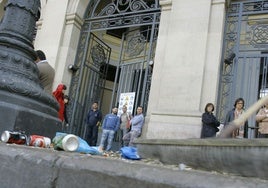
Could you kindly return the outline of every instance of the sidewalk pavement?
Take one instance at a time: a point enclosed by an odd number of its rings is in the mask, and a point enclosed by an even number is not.
[[[241,187],[246,188],[267,188],[268,181],[255,178],[247,178],[236,176],[231,176],[227,174],[219,174],[214,172],[210,172],[193,170],[179,170],[179,168],[170,168],[158,165],[150,165],[140,161],[135,161],[109,158],[101,156],[93,156],[85,154],[67,152],[63,151],[57,151],[50,148],[36,148],[28,146],[0,143],[0,148],[1,152],[0,156],[1,166],[0,164],[1,173],[0,184],[2,188],[37,188],[35,187],[44,188],[86,188],[90,187],[101,188],[119,188],[123,187],[134,188],[163,188],[181,187],[194,188],[211,188],[220,187],[237,188]]]

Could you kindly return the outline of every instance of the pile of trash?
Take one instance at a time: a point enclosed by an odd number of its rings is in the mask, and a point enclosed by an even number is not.
[[[88,145],[86,141],[81,138],[80,137],[73,134],[69,134],[61,132],[56,132],[56,133],[55,137],[51,140],[50,138],[44,136],[38,135],[31,135],[27,136],[24,132],[18,131],[4,131],[1,135],[1,141],[6,143],[10,143],[24,145],[37,147],[46,148],[53,148],[56,150],[62,150],[70,152],[76,152],[89,154],[98,155],[102,155],[102,152],[98,150],[100,149],[97,147],[92,147]]]
[[[1,135],[1,141],[7,143],[17,144],[44,148],[53,148],[56,150],[61,150],[69,152],[75,152],[96,155],[102,155],[107,156],[107,153],[97,146],[89,146],[87,142],[83,139],[73,134],[69,134],[61,132],[56,132],[56,133],[55,137],[51,140],[50,138],[44,136],[38,135],[27,135],[23,132],[19,131],[4,131]],[[133,147],[122,147],[120,150],[120,156],[126,159],[137,160],[141,159],[142,158],[138,155],[137,148]]]

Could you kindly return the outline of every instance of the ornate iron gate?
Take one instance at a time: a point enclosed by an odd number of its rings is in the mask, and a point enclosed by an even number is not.
[[[137,92],[138,100],[135,102],[140,105],[147,106],[150,86],[151,69],[148,62],[152,62],[154,55],[154,48],[156,40],[158,26],[160,18],[160,10],[158,0],[109,0],[105,1],[99,0],[90,0],[87,11],[85,15],[75,62],[75,66],[79,69],[73,75],[70,87],[70,103],[67,111],[70,118],[70,130],[68,131],[81,136],[85,133],[83,127],[86,114],[93,100],[98,100],[101,104],[101,95],[105,81],[107,70],[107,64],[109,63],[110,51],[109,47],[91,33],[106,30],[126,28],[128,32],[122,38],[121,58],[118,61],[116,80],[120,80],[119,84],[115,84],[113,95],[110,106],[116,104],[118,92],[117,89],[120,89],[120,92],[131,91]],[[128,54],[129,57],[134,57],[133,61],[127,61],[124,55],[135,51],[134,46],[142,46],[141,44],[145,44],[140,50],[140,54]],[[134,30],[142,27],[139,33],[140,37],[144,36],[142,39],[137,37],[129,37]],[[132,76],[126,76],[130,69],[132,72]],[[131,87],[127,89],[122,86],[131,84]],[[103,71],[98,73],[101,69]]]
[[[268,1],[254,0],[245,0],[243,1],[232,1],[227,10],[225,32],[225,36],[222,60],[221,72],[220,89],[218,101],[217,115],[222,123],[224,121],[226,113],[233,108],[233,105],[236,98],[243,97],[245,101],[245,107],[248,107],[258,100],[262,96],[267,94],[267,64],[268,54],[266,53],[268,45]],[[251,117],[249,120],[249,127],[256,127],[255,117]],[[249,130],[249,137],[251,138],[255,136],[255,131],[253,128]]]
[[[119,84],[114,86],[116,87],[113,90],[113,98],[111,106],[115,105],[119,103],[119,98],[121,93],[134,92],[136,93],[136,98],[134,108],[142,104],[145,115],[147,110],[149,94],[151,84],[151,80],[153,65],[153,61],[158,31],[158,25],[153,25],[153,27],[149,26],[146,30],[141,31],[139,30],[135,30],[125,33],[122,39],[122,43],[120,59],[118,69],[117,68],[116,80],[119,80]],[[118,74],[120,70],[120,75]]]
[[[94,34],[90,33],[89,38],[85,45],[81,46],[82,48],[85,47],[85,50],[81,51],[80,52],[77,57],[77,61],[75,65],[78,70],[74,72],[72,83],[70,89],[70,94],[71,98],[68,111],[71,118],[71,128],[70,132],[75,133],[78,135],[83,135],[84,131],[83,126],[85,119],[87,111],[84,109],[89,109],[91,105],[95,100],[100,103],[103,94],[103,90],[107,74],[107,68],[109,63],[111,48],[104,43],[97,37]],[[80,40],[86,40],[82,36]]]

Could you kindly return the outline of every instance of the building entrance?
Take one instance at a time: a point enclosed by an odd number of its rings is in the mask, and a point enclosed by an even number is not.
[[[223,57],[221,67],[221,73],[220,88],[217,114],[222,123],[223,123],[227,112],[233,108],[234,102],[236,99],[242,97],[245,101],[245,108],[249,107],[261,97],[268,94],[267,66],[268,54],[267,55],[268,39],[268,1],[254,0],[246,0],[242,1],[233,1],[228,8],[227,13],[226,20]],[[255,121],[255,116],[252,116],[249,120],[249,138],[252,138],[256,136],[256,129],[257,125]]]
[[[82,28],[74,67],[75,67],[70,87],[70,102],[67,111],[70,123],[69,132],[84,137],[85,131],[85,121],[87,113],[94,101],[98,101],[103,114],[109,113],[113,105],[118,107],[119,101],[119,97],[121,93],[135,92],[134,108],[138,105],[143,105],[146,113],[148,99],[150,88],[152,70],[159,22],[160,22],[160,10],[158,0],[111,0],[107,1],[95,0],[90,0],[84,19],[84,23]]]

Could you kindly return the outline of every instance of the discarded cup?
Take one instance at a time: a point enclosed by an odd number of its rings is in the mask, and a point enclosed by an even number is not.
[[[1,135],[1,141],[8,143],[12,143],[19,144],[24,145],[22,144],[27,144],[27,138],[26,134],[20,132],[14,131],[4,131]]]
[[[50,138],[38,135],[30,135],[29,140],[29,145],[31,146],[38,147],[49,148],[51,143],[51,139]]]
[[[54,149],[59,149],[67,151],[76,151],[79,146],[79,141],[77,136],[72,134],[68,134],[59,132],[57,132],[55,137],[54,137],[52,141],[54,145]]]
[[[179,165],[179,170],[185,170],[186,166],[185,164],[181,163]]]
[[[72,134],[69,134],[65,136],[62,140],[62,148],[66,151],[73,151],[77,150],[78,146],[79,146],[79,142],[77,136],[76,136]]]

